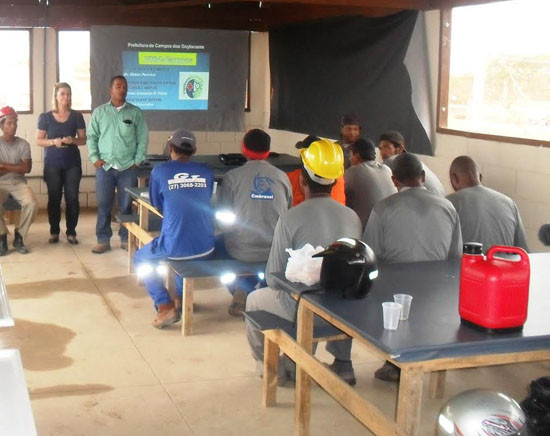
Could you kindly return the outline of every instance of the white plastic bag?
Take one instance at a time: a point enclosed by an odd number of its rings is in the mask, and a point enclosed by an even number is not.
[[[285,249],[289,254],[289,258],[286,266],[285,275],[286,279],[292,282],[297,282],[302,283],[308,286],[314,285],[320,281],[320,275],[323,258],[312,258],[312,256],[324,250],[324,248],[320,246],[315,248],[309,243],[297,250],[289,249]]]

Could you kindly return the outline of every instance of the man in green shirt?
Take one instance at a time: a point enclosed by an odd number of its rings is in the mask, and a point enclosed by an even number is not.
[[[111,101],[96,108],[93,112],[88,132],[87,143],[90,159],[96,169],[96,190],[98,210],[96,229],[97,245],[92,249],[93,253],[99,254],[110,250],[111,226],[111,211],[113,206],[115,187],[118,194],[118,208],[121,214],[131,214],[131,199],[125,188],[137,185],[136,170],[137,166],[145,160],[148,146],[148,129],[140,109],[126,101],[127,89],[127,80],[122,76],[116,76],[111,79],[109,91]],[[126,249],[128,234],[125,228],[121,226],[119,233],[121,241],[121,248]]]

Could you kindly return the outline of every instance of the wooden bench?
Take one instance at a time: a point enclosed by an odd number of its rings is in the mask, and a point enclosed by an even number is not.
[[[284,345],[279,340],[281,331],[285,333],[292,338],[296,338],[296,327],[292,322],[271,313],[264,311],[250,311],[244,313],[245,318],[254,326],[263,332],[265,340],[264,355],[264,363],[262,398],[262,402],[265,407],[270,407],[276,405],[277,379],[280,347]],[[315,324],[313,331],[313,342],[324,342],[346,339],[350,338],[340,330],[320,318],[316,317]],[[283,352],[288,355],[287,350],[285,346]],[[275,334],[272,332],[279,332]]]
[[[230,258],[223,247],[223,241],[218,241],[213,257],[202,260],[190,260],[188,261],[168,260],[169,269],[166,279],[166,286],[172,296],[176,296],[175,285],[175,275],[179,276],[183,278],[182,301],[182,335],[187,336],[191,334],[191,330],[193,315],[193,301],[194,279],[198,278],[219,277],[223,274],[229,272],[233,273],[238,277],[256,275],[260,272],[265,272],[265,262],[243,262]]]

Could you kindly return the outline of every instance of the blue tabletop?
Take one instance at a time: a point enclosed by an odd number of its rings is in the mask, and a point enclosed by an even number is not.
[[[522,332],[508,333],[487,333],[461,324],[458,312],[459,273],[459,263],[441,262],[427,262],[404,264],[380,265],[379,274],[366,298],[359,300],[345,300],[337,296],[322,292],[304,294],[303,298],[309,301],[353,330],[358,337],[363,337],[398,361],[420,361],[441,358],[550,349],[550,297],[550,254],[530,255],[531,265],[531,279],[528,318]],[[409,320],[400,322],[397,330],[391,331],[383,329],[382,301],[393,301],[394,293],[405,293],[413,296]],[[288,282],[281,273],[272,275],[281,287],[290,292],[300,292],[309,288],[303,285]]]

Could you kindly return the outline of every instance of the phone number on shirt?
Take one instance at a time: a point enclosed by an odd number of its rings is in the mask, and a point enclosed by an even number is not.
[[[169,186],[169,190],[179,189],[184,188],[206,188],[206,183],[196,182],[184,182],[186,183],[170,184]]]

